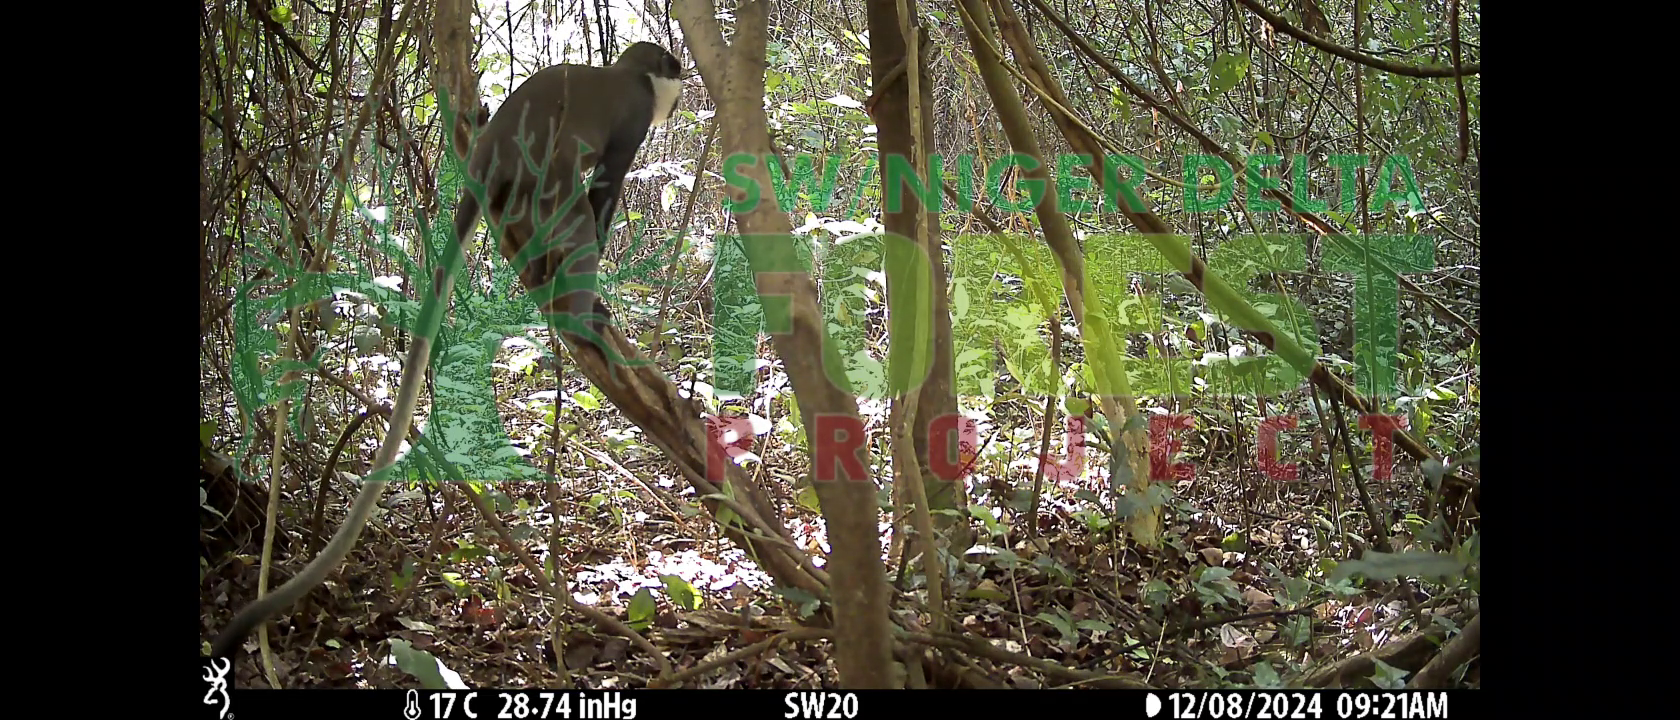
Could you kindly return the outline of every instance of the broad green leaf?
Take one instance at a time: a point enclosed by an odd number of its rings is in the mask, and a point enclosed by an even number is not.
[[[406,640],[391,639],[392,655],[398,668],[418,679],[425,688],[433,690],[460,689],[467,689],[459,674],[448,669],[436,657],[425,651],[416,649]]]
[[[1409,671],[1392,666],[1377,658],[1373,658],[1376,667],[1374,672],[1369,678],[1373,684],[1379,688],[1392,690],[1404,688],[1405,684],[1405,678],[1411,674]]]
[[[650,622],[656,610],[656,603],[649,589],[645,587],[638,590],[633,597],[628,608],[630,624],[645,626],[646,623]]]
[[[990,533],[994,534],[1001,534],[1003,529],[990,508],[979,504],[970,504],[969,511],[972,516],[982,522]]]
[[[692,611],[699,607],[699,594],[691,584],[679,576],[666,574],[658,577],[664,583],[667,594],[674,604],[685,610]]]
[[[1111,632],[1113,629],[1112,625],[1097,619],[1086,619],[1078,621],[1076,625],[1079,629],[1090,630],[1096,632]]]
[[[1066,638],[1078,635],[1068,620],[1057,615],[1046,612],[1039,612],[1035,618],[1042,620],[1056,628],[1063,638]]]
[[[1230,90],[1243,78],[1247,71],[1250,59],[1244,54],[1226,54],[1218,57],[1214,62],[1211,69],[1210,90],[1215,94],[1222,94]]]

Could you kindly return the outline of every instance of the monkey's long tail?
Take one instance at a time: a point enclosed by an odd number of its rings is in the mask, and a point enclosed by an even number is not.
[[[231,657],[255,627],[279,611],[292,605],[325,580],[328,574],[341,563],[356,543],[365,524],[388,481],[388,472],[408,431],[430,354],[431,341],[436,335],[447,306],[454,279],[464,262],[466,240],[478,222],[481,208],[471,191],[463,191],[456,210],[454,251],[440,263],[434,276],[434,293],[423,302],[389,427],[375,460],[373,471],[369,473],[344,522],[321,553],[296,575],[277,589],[253,602],[235,616],[211,644],[214,657]]]

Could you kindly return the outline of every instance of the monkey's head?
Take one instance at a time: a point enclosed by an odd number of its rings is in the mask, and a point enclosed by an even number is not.
[[[657,78],[676,80],[681,77],[681,68],[678,59],[664,48],[656,44],[648,42],[637,42],[628,47],[620,56],[615,65],[646,73]]]
[[[651,126],[663,125],[675,111],[682,91],[681,78],[682,69],[676,57],[659,45],[648,42],[637,42],[628,47],[615,63],[613,67],[648,75],[653,92]]]

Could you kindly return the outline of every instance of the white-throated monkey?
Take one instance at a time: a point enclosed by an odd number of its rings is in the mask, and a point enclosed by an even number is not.
[[[651,127],[665,122],[675,110],[681,92],[679,60],[659,45],[640,41],[630,46],[611,67],[562,64],[536,72],[516,89],[480,133],[467,159],[468,182],[456,209],[454,257],[442,263],[434,279],[438,303],[424,306],[413,338],[387,432],[370,473],[342,525],[319,555],[289,581],[241,610],[211,644],[214,657],[230,657],[256,625],[300,600],[342,562],[356,542],[388,480],[389,469],[408,430],[434,337],[468,243],[482,213],[499,236],[499,251],[518,271],[521,282],[556,328],[562,323],[582,342],[596,343],[575,331],[586,328],[598,333],[608,315],[595,289],[601,242],[612,219],[625,175]],[[579,177],[584,170],[595,170],[586,203],[580,202]]]

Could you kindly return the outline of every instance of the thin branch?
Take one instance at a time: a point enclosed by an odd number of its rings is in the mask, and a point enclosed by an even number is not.
[[[1479,63],[1469,63],[1456,70],[1452,67],[1432,65],[1419,66],[1395,62],[1371,56],[1336,44],[1292,25],[1283,17],[1268,10],[1256,0],[1235,0],[1277,29],[1311,46],[1361,65],[1403,76],[1426,78],[1479,74],[1480,68]]]

